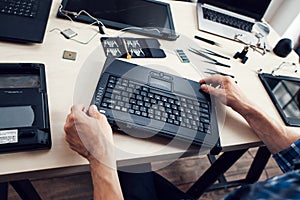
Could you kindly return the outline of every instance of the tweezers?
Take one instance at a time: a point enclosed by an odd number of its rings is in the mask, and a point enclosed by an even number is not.
[[[200,51],[196,49],[190,47],[188,50],[196,54],[209,60],[210,61],[204,61],[211,64],[222,66],[225,67],[230,67],[230,65],[225,64],[221,63],[215,59],[213,58],[212,58],[204,53],[203,53]]]
[[[205,53],[218,57],[223,58],[229,60],[230,60],[230,58],[217,53],[213,51],[206,49],[202,49],[204,50],[198,50],[201,51],[204,53]]]
[[[204,61],[204,62],[212,64],[221,66],[230,68],[231,66],[226,64],[220,63],[220,62],[216,60],[214,61]]]
[[[216,70],[210,69],[205,69],[208,70],[203,73],[212,74],[219,74],[224,76],[228,76],[232,78],[235,78],[233,75],[224,73]]]

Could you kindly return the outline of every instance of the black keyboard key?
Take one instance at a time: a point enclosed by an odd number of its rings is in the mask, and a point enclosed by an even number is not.
[[[202,108],[204,108],[208,109],[209,105],[208,107],[208,104],[204,103],[202,103],[200,104]]]
[[[137,100],[137,105],[142,106],[144,106],[144,102],[139,100],[138,102]]]
[[[210,114],[204,113],[200,113],[200,117],[208,119],[210,118],[209,115]]]
[[[115,104],[116,104],[116,101],[108,98],[104,98],[103,101],[104,103]]]
[[[210,123],[209,119],[204,118],[200,118],[200,120],[201,122],[209,124]]]
[[[133,114],[135,113],[135,110],[133,109],[128,109],[128,113]]]
[[[129,101],[130,104],[137,104],[137,101],[136,100],[131,98]]]
[[[167,119],[167,122],[173,124],[174,122],[174,120],[172,119]]]
[[[141,95],[136,95],[136,99],[139,100],[141,100],[142,102],[143,98]]]
[[[176,120],[174,120],[174,125],[180,126],[180,122]]]
[[[148,114],[146,112],[142,112],[142,116],[144,117],[148,117]]]
[[[136,105],[132,105],[132,109],[135,110],[139,110],[139,106]]]
[[[147,108],[143,107],[140,107],[140,111],[145,112],[147,112]]]

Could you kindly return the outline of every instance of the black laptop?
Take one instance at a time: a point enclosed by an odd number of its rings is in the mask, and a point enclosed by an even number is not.
[[[52,144],[51,139],[49,114],[46,82],[45,69],[44,64],[38,63],[0,63],[0,153],[46,149],[50,149]]]
[[[91,103],[96,105],[101,113],[105,114],[114,129],[139,138],[146,138],[157,135],[176,139],[207,148],[219,147],[219,135],[216,114],[214,104],[209,95],[203,92],[199,91],[199,83],[194,81],[182,78],[177,76],[119,60],[111,60],[107,59]]]
[[[0,39],[9,41],[18,42],[40,43],[44,42],[43,41],[52,1],[52,0],[0,0]]]

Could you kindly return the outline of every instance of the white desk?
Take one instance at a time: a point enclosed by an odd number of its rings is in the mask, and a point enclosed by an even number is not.
[[[95,86],[100,73],[102,60],[89,56],[97,52],[95,48],[100,47],[99,35],[87,45],[82,45],[66,39],[57,31],[48,32],[55,28],[63,29],[70,28],[79,33],[78,40],[86,41],[97,31],[97,27],[93,27],[78,23],[71,23],[71,21],[55,18],[60,1],[56,0],[53,4],[43,44],[16,44],[0,42],[0,62],[40,62],[45,64],[46,70],[47,85],[49,98],[50,118],[53,147],[49,150],[4,154],[0,154],[0,182],[4,181],[46,176],[76,172],[88,169],[87,161],[69,149],[64,139],[63,125],[70,108],[74,103],[81,102],[87,104],[94,89],[86,86]],[[271,116],[283,123],[280,117],[254,71],[260,67],[268,70],[286,60],[297,62],[298,57],[292,53],[287,59],[282,59],[269,53],[264,56],[250,50],[248,54],[249,59],[245,65],[232,58],[229,62],[231,69],[218,68],[221,70],[235,75],[239,85],[245,92],[248,97],[254,100]],[[116,146],[125,152],[117,152],[118,166],[132,165],[160,160],[176,159],[184,153],[191,154],[197,154],[195,150],[187,151],[177,146],[167,146],[162,142],[149,141],[131,138],[125,135],[114,134]],[[172,1],[168,1],[171,5],[173,18],[177,32],[194,40],[195,44],[221,52],[231,57],[238,51],[243,50],[243,45],[232,41],[198,31],[197,29],[196,8],[195,4],[191,3]],[[220,134],[223,151],[227,151],[257,146],[262,144],[243,119],[237,114],[226,107],[225,123],[220,120]],[[184,76],[198,81],[201,77],[197,76],[193,67],[182,64],[175,55],[167,53],[167,58],[154,60],[153,62],[162,63],[168,63]],[[220,49],[192,38],[197,34],[216,41],[223,45]],[[76,61],[62,59],[63,50],[77,51]],[[90,77],[83,77],[82,74],[89,74],[83,66],[89,66],[96,70]],[[279,38],[272,30],[269,40],[273,46]],[[137,61],[145,64],[148,60],[142,59]],[[109,34],[112,35],[117,31],[109,30]],[[87,93],[79,95],[80,91]],[[78,85],[83,83],[87,85]]]

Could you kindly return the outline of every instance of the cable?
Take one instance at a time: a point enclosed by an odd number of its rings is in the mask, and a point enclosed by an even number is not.
[[[69,39],[81,44],[85,44],[83,45],[89,44],[90,41],[95,38],[95,36],[99,33],[97,32],[89,39],[87,40],[89,41],[84,42],[73,38],[78,34],[74,32],[70,29],[62,30],[58,28],[54,28],[52,29],[48,32],[52,32],[56,30],[60,32],[66,39]],[[70,33],[66,33],[70,31],[71,31],[73,32],[69,34]]]
[[[283,67],[288,66],[286,67],[294,66],[294,73],[297,73],[298,72],[297,67],[298,67],[296,63],[284,62],[282,62],[279,66],[273,69],[271,73],[273,75],[275,75],[275,72],[281,70],[279,69],[283,69]]]
[[[73,38],[69,39],[72,40],[81,44],[85,44],[83,45],[89,44],[90,41],[95,38],[95,37],[98,33],[99,32],[95,33],[87,42],[84,42],[77,40]]]
[[[62,32],[62,30],[58,28],[54,28],[49,31],[50,32],[54,32],[52,31],[56,30],[60,32]]]
[[[85,10],[80,10],[78,13],[76,12],[64,10],[62,9],[63,7],[64,6],[60,5],[59,10],[60,13],[71,21],[74,22],[74,20],[68,15],[73,15],[74,17],[75,18],[76,18],[81,15],[83,14],[81,13],[83,13],[93,20],[95,21],[88,25],[93,25],[97,23],[100,30],[101,29],[99,32],[102,34],[106,34],[105,33],[104,29],[106,28],[102,21],[101,21],[95,17],[93,16]]]
[[[80,13],[83,13],[87,15],[89,17],[97,22],[97,24],[101,24],[103,26],[105,25],[99,20],[91,15],[86,11],[85,10],[81,10],[78,12],[79,13],[75,15],[75,19],[76,18],[80,15],[82,14]]]
[[[130,26],[132,27],[126,27],[122,29],[119,30],[115,35],[119,36],[122,35],[118,33],[123,31],[130,30],[128,31],[133,30],[140,30],[144,32],[144,33],[148,31],[148,32],[153,31],[151,32],[156,31],[159,35],[160,33],[163,37],[164,34],[168,35],[168,33],[163,33],[163,32],[158,29],[160,28],[146,28],[136,27]],[[176,35],[176,38],[180,37],[178,36],[180,35]],[[149,32],[150,36],[152,35]],[[125,31],[124,33],[126,33]],[[168,37],[167,35],[166,37]]]

